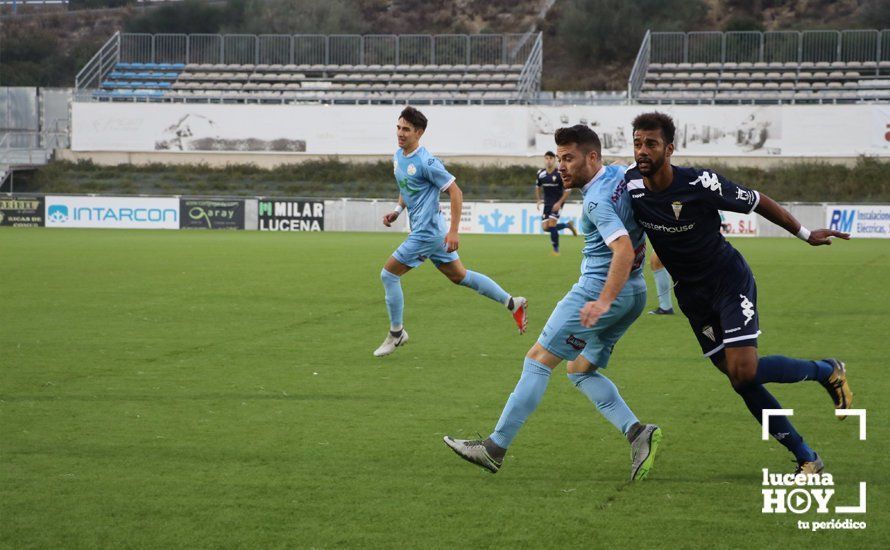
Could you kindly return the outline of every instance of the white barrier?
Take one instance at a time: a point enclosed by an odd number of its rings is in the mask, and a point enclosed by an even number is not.
[[[409,232],[408,216],[404,213],[389,229],[382,224],[382,217],[393,210],[396,201],[380,199],[348,199],[324,200],[275,198],[243,199],[245,230],[299,231],[348,231]],[[48,195],[41,203],[38,198],[40,220],[35,224],[53,228],[108,228],[175,229],[190,226],[180,220],[182,204],[195,200],[176,197],[117,197]],[[890,205],[783,203],[785,207],[804,225],[811,229],[825,227],[851,233],[854,238],[890,238]],[[459,227],[460,233],[475,234],[527,235],[540,233],[541,213],[533,202],[468,201],[464,203]],[[791,237],[785,230],[754,215],[721,212],[723,234],[734,237]],[[561,221],[571,220],[580,226],[581,204],[577,200],[564,204]],[[450,223],[449,203],[440,203],[446,219]]]
[[[600,134],[605,156],[632,156],[631,119],[643,112],[657,110],[673,115],[677,127],[676,146],[678,155],[700,157],[854,157],[860,155],[890,156],[890,110],[882,105],[730,105],[645,106],[627,105],[605,106],[426,106],[422,108],[430,122],[423,143],[437,155],[535,156],[553,148],[553,132],[562,125],[587,124]],[[298,153],[329,155],[390,155],[396,148],[394,126],[401,106],[369,105],[239,105],[159,103],[104,103],[76,102],[72,104],[72,147],[74,151]]]

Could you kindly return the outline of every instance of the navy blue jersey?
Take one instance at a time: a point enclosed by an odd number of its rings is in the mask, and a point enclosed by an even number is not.
[[[548,173],[545,169],[540,169],[537,174],[537,179],[536,186],[542,189],[544,204],[547,206],[552,206],[561,198],[564,193],[564,186],[560,174],[555,169],[552,173]]]
[[[720,231],[721,219],[719,211],[723,210],[744,213],[753,212],[761,199],[758,192],[738,185],[710,170],[687,167],[672,166],[674,179],[670,186],[662,192],[652,192],[645,187],[643,177],[633,164],[624,175],[635,217],[646,233],[657,255],[675,280],[686,282],[698,282],[715,276],[740,255],[725,239]]]

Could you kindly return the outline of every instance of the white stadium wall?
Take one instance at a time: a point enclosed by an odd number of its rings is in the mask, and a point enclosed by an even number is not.
[[[437,155],[531,156],[553,148],[552,133],[558,127],[580,123],[589,124],[602,136],[605,156],[632,157],[630,122],[639,113],[656,109],[673,115],[679,129],[676,139],[678,155],[700,157],[781,157],[842,158],[862,155],[890,156],[890,107],[883,105],[848,105],[626,106],[422,106],[431,123],[423,143]],[[394,124],[401,106],[367,105],[262,105],[76,102],[72,104],[72,150],[147,153],[281,153],[321,155],[388,155],[394,151]]]

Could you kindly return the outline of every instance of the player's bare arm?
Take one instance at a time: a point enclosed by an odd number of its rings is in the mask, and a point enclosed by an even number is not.
[[[387,227],[391,227],[391,224],[395,222],[398,217],[405,206],[404,201],[400,193],[397,203],[397,207],[394,211],[384,215],[383,220],[383,224]]]
[[[594,301],[587,302],[581,309],[580,319],[583,326],[588,327],[594,326],[601,316],[608,312],[612,304],[625,285],[632,270],[635,254],[630,238],[626,234],[608,244],[613,254],[606,281],[598,299]]]
[[[445,191],[450,196],[451,214],[452,212],[449,230],[445,237],[445,243],[447,252],[451,252],[456,251],[459,247],[459,236],[458,231],[462,209],[462,192],[456,182],[452,182]]]
[[[790,212],[768,196],[760,192],[760,201],[754,211],[771,222],[783,228],[790,233],[795,235],[809,243],[811,246],[830,245],[833,237],[849,240],[850,234],[824,228],[810,231],[804,227]]]

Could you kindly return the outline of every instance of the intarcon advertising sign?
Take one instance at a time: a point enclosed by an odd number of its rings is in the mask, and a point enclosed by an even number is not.
[[[17,198],[6,198],[0,199],[0,226],[25,227],[39,227],[44,225],[44,201],[43,197],[26,198],[21,197]]]
[[[847,233],[856,238],[890,238],[890,205],[828,205],[826,209],[826,224],[831,229]]]
[[[258,204],[258,230],[263,231],[324,231],[324,202],[317,201],[272,199],[259,199]]]
[[[179,229],[179,198],[120,197],[65,196],[46,196],[46,227],[57,228],[119,228],[142,229]]]
[[[211,229],[244,229],[244,220],[245,216],[244,201],[239,199],[185,199],[180,200],[180,228]]]

